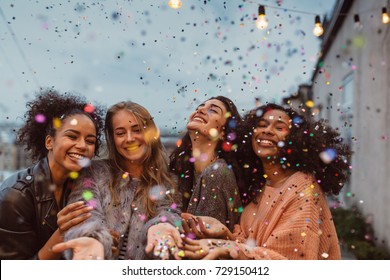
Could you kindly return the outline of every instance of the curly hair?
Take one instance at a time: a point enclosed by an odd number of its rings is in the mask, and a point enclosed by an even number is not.
[[[244,181],[241,174],[241,170],[238,165],[238,162],[236,158],[237,146],[237,135],[236,128],[239,126],[242,119],[234,103],[230,99],[223,96],[218,96],[207,99],[210,100],[215,99],[220,101],[224,104],[226,111],[230,113],[227,118],[223,130],[224,132],[223,139],[219,141],[216,150],[219,158],[223,158],[233,169],[240,192],[244,189]],[[170,170],[178,176],[178,186],[183,195],[183,209],[187,208],[189,201],[189,196],[185,194],[191,194],[193,186],[194,168],[194,164],[189,160],[192,156],[192,143],[188,132],[181,138],[181,145],[174,150],[170,156]],[[231,149],[224,149],[222,145],[227,142],[230,144]]]
[[[286,113],[292,121],[292,125],[289,133],[284,142],[284,146],[280,148],[277,159],[283,168],[314,175],[321,189],[327,194],[337,195],[344,185],[350,174],[350,160],[352,152],[349,146],[345,144],[337,131],[328,125],[327,121],[323,120],[315,121],[312,119],[307,119],[290,108],[285,108],[276,104],[269,103],[252,110],[245,115],[243,124],[242,131],[240,154],[245,155],[245,159],[242,157],[241,167],[244,167],[246,176],[247,194],[248,200],[253,200],[261,189],[265,182],[262,165],[260,160],[253,151],[251,143],[251,138],[253,134],[253,130],[257,127],[259,121],[268,110],[280,110]]]
[[[91,119],[95,126],[97,140],[95,146],[95,155],[99,155],[99,149],[102,143],[103,127],[103,117],[104,109],[99,104],[92,105],[88,103],[84,97],[70,93],[66,93],[61,94],[52,89],[38,91],[36,98],[26,103],[27,111],[24,115],[25,123],[19,130],[17,134],[17,142],[26,145],[25,151],[29,152],[33,161],[39,160],[47,156],[48,152],[45,145],[45,139],[47,135],[55,136],[56,130],[53,121],[57,119],[62,121],[66,118],[73,115],[80,114],[86,115]]]

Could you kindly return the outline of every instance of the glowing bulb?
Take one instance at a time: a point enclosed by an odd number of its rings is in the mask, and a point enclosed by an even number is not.
[[[318,37],[322,35],[324,31],[323,28],[321,24],[320,17],[317,15],[315,18],[315,26],[313,30],[313,34]]]
[[[173,9],[178,9],[182,7],[182,1],[180,0],[171,0],[168,2],[168,6]]]
[[[263,29],[267,28],[268,24],[268,21],[266,20],[265,13],[265,7],[262,5],[260,5],[258,11],[258,17],[256,21],[256,27],[259,29]]]
[[[257,20],[256,21],[256,27],[259,29],[263,29],[267,28],[268,24],[268,22],[265,17],[265,15],[259,15]]]
[[[315,24],[315,26],[313,30],[313,34],[318,37],[322,35],[324,31],[321,25],[322,24]]]
[[[387,10],[384,6],[382,9],[382,21],[385,25],[386,24],[390,22],[390,18],[387,12]]]

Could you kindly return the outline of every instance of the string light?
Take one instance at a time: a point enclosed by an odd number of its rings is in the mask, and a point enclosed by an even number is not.
[[[383,7],[382,10],[382,21],[385,25],[386,24],[390,22],[390,18],[387,12],[387,11],[386,7]]]
[[[265,9],[264,5],[260,5],[258,11],[258,17],[256,21],[256,27],[259,29],[263,29],[267,28],[268,24],[268,22],[265,16]]]
[[[168,2],[168,6],[173,9],[178,9],[182,7],[182,1],[180,0],[171,0]]]
[[[315,17],[315,26],[313,30],[313,34],[317,37],[319,37],[323,34],[324,30],[321,23],[320,18],[319,14],[318,16],[317,14]]]
[[[315,26],[313,30],[313,34],[318,37],[319,37],[324,33],[324,29],[321,23],[320,16],[310,12],[278,7],[266,5],[259,5],[258,13],[258,17],[256,21],[256,25],[258,29],[264,29],[268,27],[268,21],[265,16],[265,7],[269,8],[297,13],[304,14],[308,14],[315,15]],[[359,14],[354,14],[354,28],[360,31],[363,27]],[[387,7],[382,7],[382,21],[385,25],[390,22],[390,17],[387,11]],[[338,13],[337,16],[347,16],[349,13]],[[359,12],[362,13],[373,11],[373,9]]]

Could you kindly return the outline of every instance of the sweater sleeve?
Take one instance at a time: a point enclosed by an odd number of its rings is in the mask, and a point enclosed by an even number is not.
[[[111,259],[112,251],[112,237],[107,226],[102,202],[104,195],[101,190],[102,188],[109,189],[108,185],[98,186],[97,182],[108,181],[106,180],[99,180],[99,176],[109,178],[108,170],[95,165],[83,171],[83,173],[76,182],[74,187],[69,197],[68,204],[73,202],[85,200],[88,206],[92,206],[91,216],[81,224],[74,226],[67,231],[64,236],[64,240],[66,241],[80,237],[91,237],[96,239],[103,244],[104,248],[105,259]],[[65,254],[66,259],[71,259],[73,257],[69,253]]]
[[[329,252],[319,252],[320,248],[320,238],[323,233],[319,226],[321,219],[322,206],[319,203],[319,197],[323,195],[318,185],[313,184],[311,180],[297,182],[296,186],[300,186],[295,190],[291,190],[292,194],[286,200],[277,202],[285,204],[279,210],[275,210],[269,217],[268,224],[258,226],[269,227],[265,231],[264,237],[254,235],[256,240],[245,239],[241,238],[239,229],[235,232],[239,248],[241,249],[239,258],[246,259],[293,259],[297,260],[310,259],[318,259],[320,254],[325,259]]]
[[[197,194],[191,203],[195,205],[195,210],[193,214],[201,216],[210,216],[217,219],[231,230],[233,230],[234,224],[238,223],[239,217],[239,209],[241,206],[241,202],[239,193],[234,173],[226,164],[219,161],[215,163],[203,171],[201,175],[200,181],[197,185],[198,190],[194,190],[194,194]]]

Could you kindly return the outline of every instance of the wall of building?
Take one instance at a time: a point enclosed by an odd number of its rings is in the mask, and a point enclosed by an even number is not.
[[[357,204],[364,214],[371,217],[373,226],[379,243],[384,241],[390,249],[390,180],[390,49],[390,24],[382,24],[381,19],[381,8],[386,5],[386,1],[373,1],[355,0],[340,30],[336,35],[332,44],[323,61],[322,68],[313,79],[313,92],[315,105],[322,108],[319,117],[328,118],[333,126],[339,127],[343,136],[350,138],[354,152],[352,164],[353,168],[350,184],[344,191],[344,198],[346,205]],[[361,28],[355,28],[354,19],[354,13],[359,15],[362,24]]]

